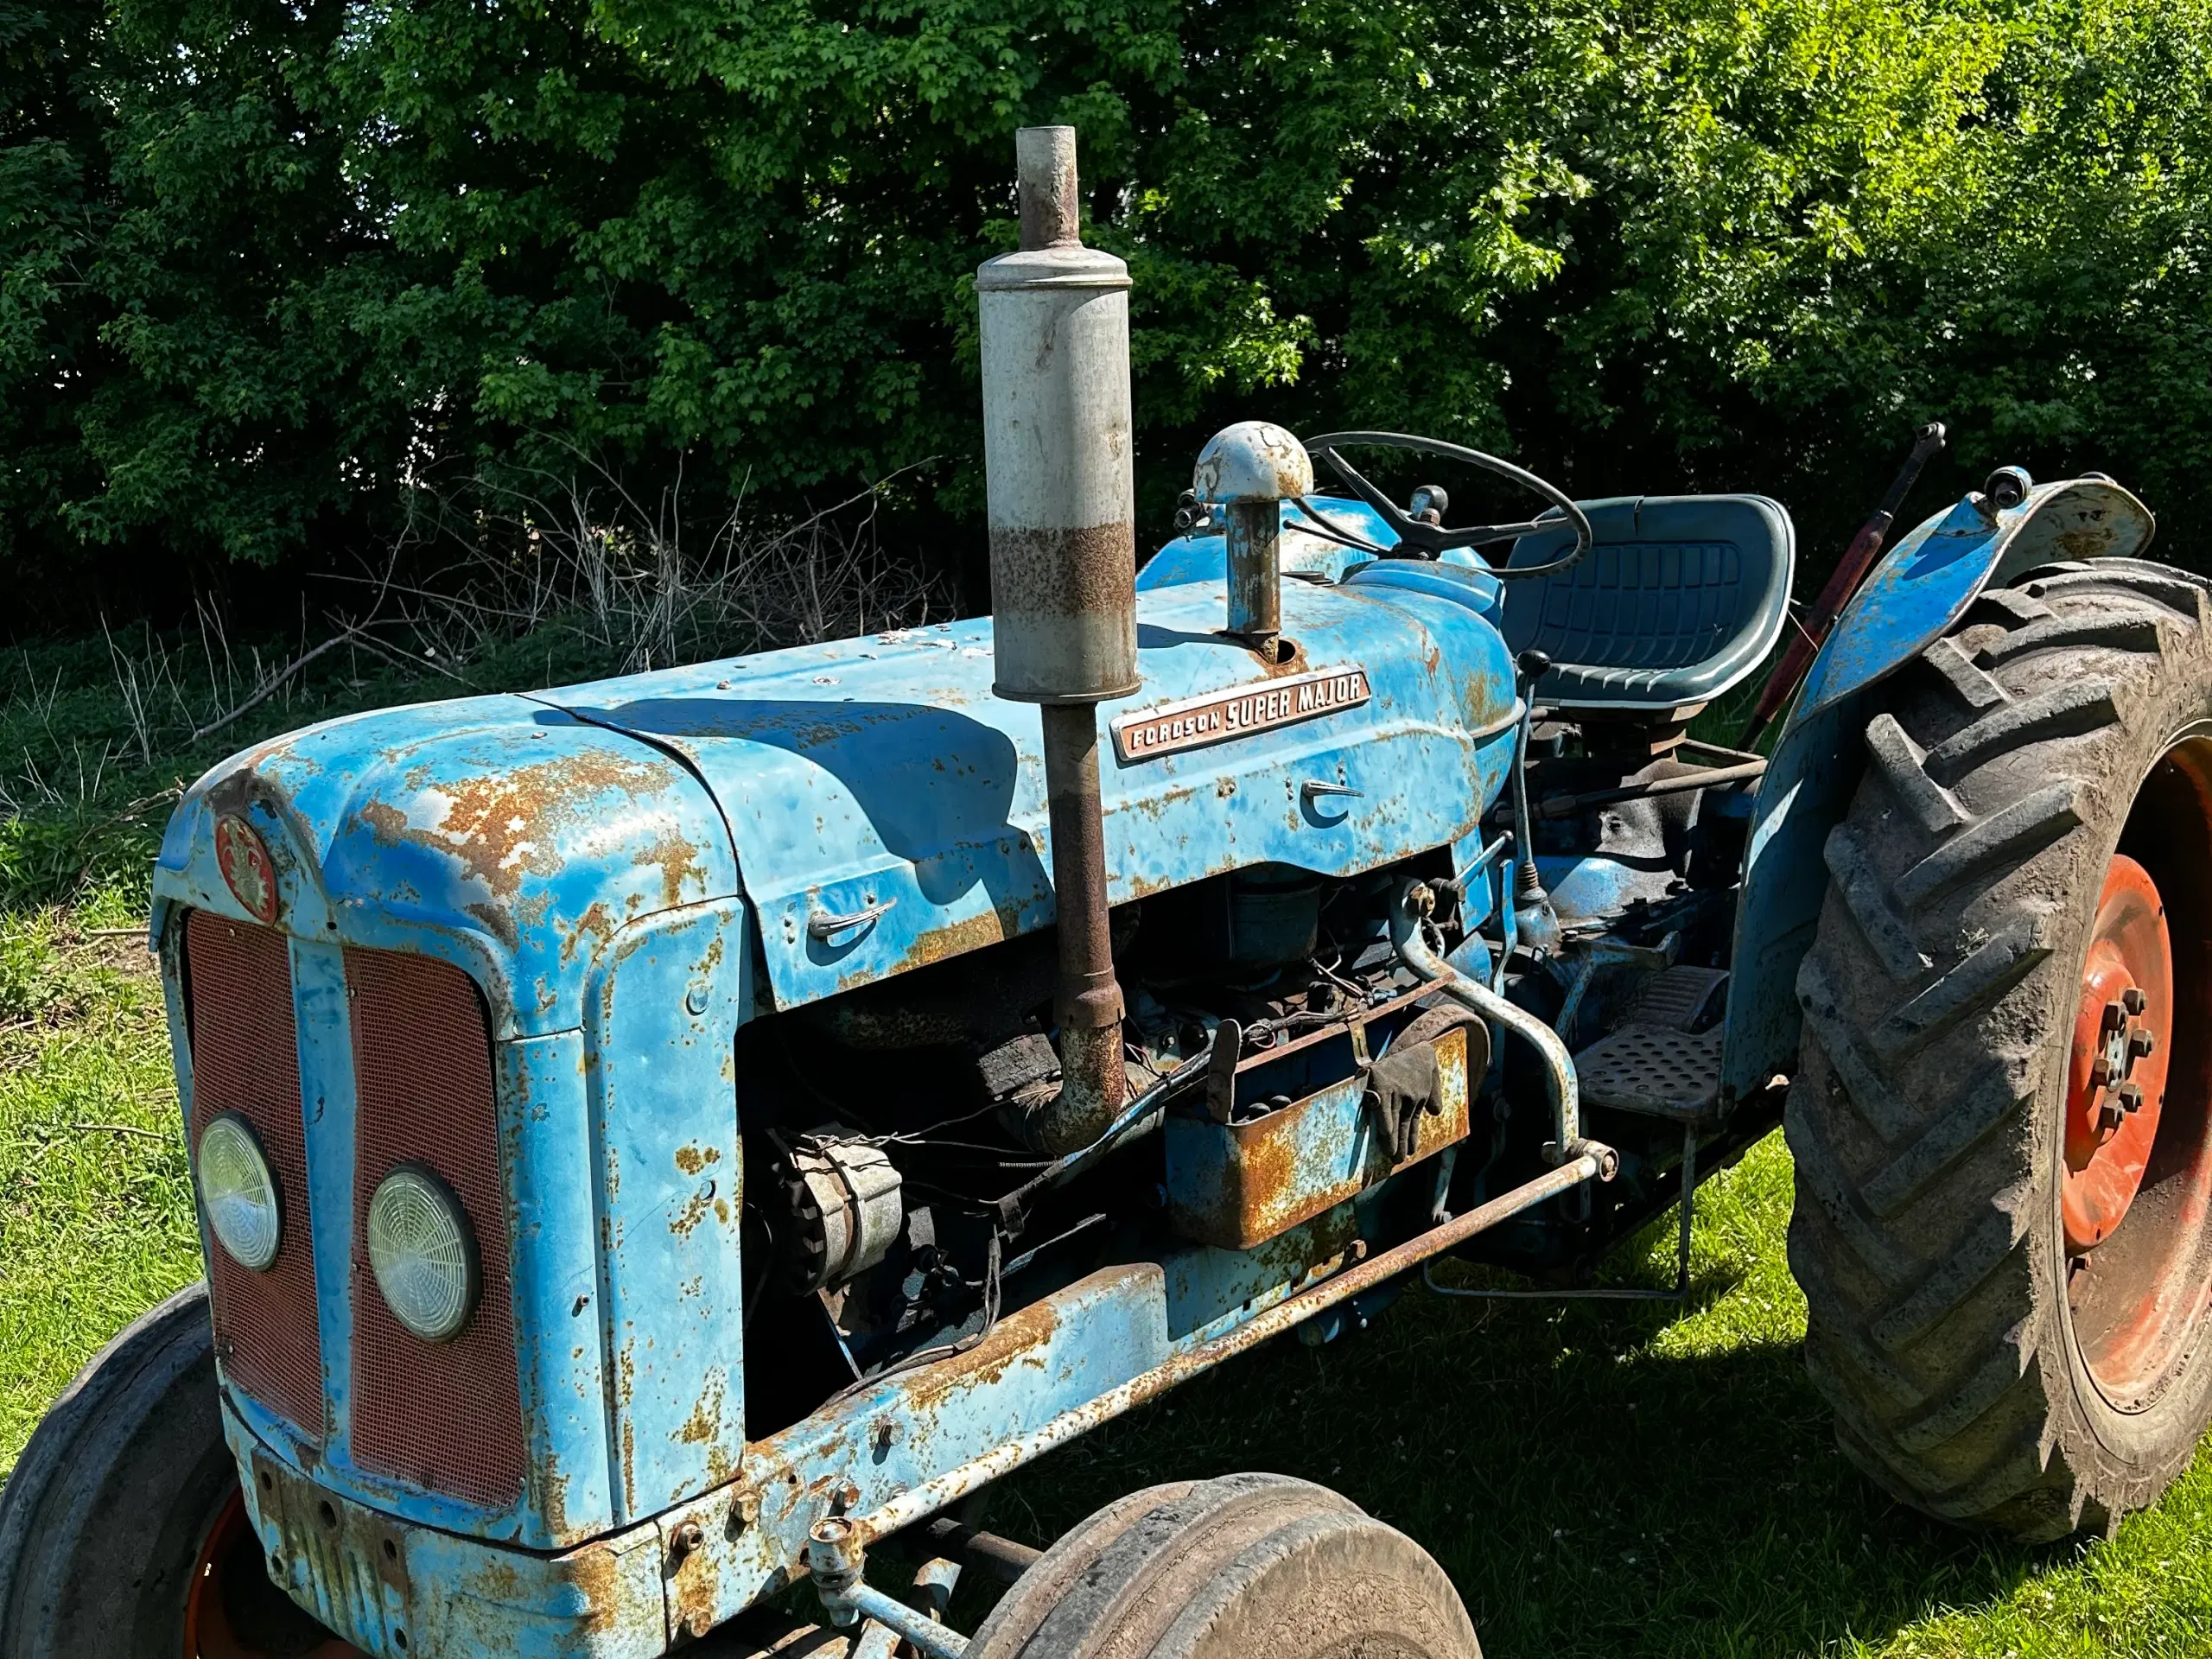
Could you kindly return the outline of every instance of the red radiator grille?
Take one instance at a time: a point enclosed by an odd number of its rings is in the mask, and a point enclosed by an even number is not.
[[[353,1454],[360,1465],[480,1505],[504,1506],[521,1491],[524,1452],[510,1294],[509,1253],[490,1042],[482,1003],[473,982],[455,967],[426,956],[349,949],[346,952],[357,1090],[352,1428]],[[428,1164],[461,1198],[478,1246],[482,1277],[480,1300],[467,1326],[452,1342],[425,1344],[399,1325],[378,1290],[365,1255],[366,1211],[376,1187],[395,1166],[410,1160]]]
[[[319,1440],[324,1429],[323,1392],[304,1152],[304,1135],[289,950],[284,936],[270,929],[194,911],[186,917],[186,986],[193,1087],[190,1139],[194,1148],[207,1121],[223,1111],[236,1111],[251,1124],[278,1184],[283,1223],[277,1258],[265,1273],[250,1271],[211,1242],[208,1262],[213,1332],[225,1373],[232,1383]]]

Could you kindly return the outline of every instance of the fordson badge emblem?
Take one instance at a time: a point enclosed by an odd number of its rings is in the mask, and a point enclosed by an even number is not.
[[[278,893],[272,861],[262,837],[247,822],[236,815],[226,815],[219,819],[215,830],[215,848],[219,865],[231,892],[245,910],[263,922],[273,925],[278,915]]]
[[[1368,702],[1372,692],[1365,670],[1357,664],[1346,664],[1296,676],[1249,683],[1210,695],[1154,706],[1117,717],[1110,727],[1119,760],[1125,764],[1180,752],[1325,715]]]

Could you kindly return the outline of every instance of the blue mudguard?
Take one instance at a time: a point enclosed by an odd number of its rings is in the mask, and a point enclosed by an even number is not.
[[[2153,516],[2136,497],[2111,480],[2094,475],[2034,487],[2018,506],[1998,511],[1977,493],[1919,525],[1884,559],[1844,613],[1808,677],[1760,787],[1738,917],[1728,1007],[1724,1097],[1744,1099],[1776,1074],[1794,1071],[1801,1022],[1795,987],[1799,963],[1812,941],[1828,880],[1822,853],[1828,833],[1847,812],[1865,766],[1862,732],[1880,703],[1882,683],[1951,628],[1984,588],[2007,585],[2029,569],[2056,562],[2138,555],[2152,539]]]

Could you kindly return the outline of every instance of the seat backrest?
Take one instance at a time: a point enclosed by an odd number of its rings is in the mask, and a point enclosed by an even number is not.
[[[1751,672],[1771,648],[1785,620],[1794,563],[1794,531],[1786,511],[1766,497],[1738,495],[1622,498],[1581,504],[1592,524],[1594,543],[1577,563],[1559,575],[1505,583],[1503,632],[1516,652],[1534,646],[1551,656],[1554,664],[1535,690],[1538,702],[1561,709],[1662,710],[1710,701]],[[1556,560],[1573,545],[1571,530],[1542,530],[1518,539],[1506,563],[1523,567]]]

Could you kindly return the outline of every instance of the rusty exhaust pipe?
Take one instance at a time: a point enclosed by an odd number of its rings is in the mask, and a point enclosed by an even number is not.
[[[994,621],[995,695],[1040,705],[1058,943],[1056,1008],[1062,1082],[1057,1096],[1028,1113],[1023,1133],[1040,1150],[1057,1156],[1084,1145],[1110,1127],[1126,1100],[1121,1025],[1126,1009],[1110,954],[1096,705],[1138,688],[1127,268],[1122,260],[1080,243],[1075,130],[1046,126],[1016,132],[1020,251],[985,262],[977,275]]]

